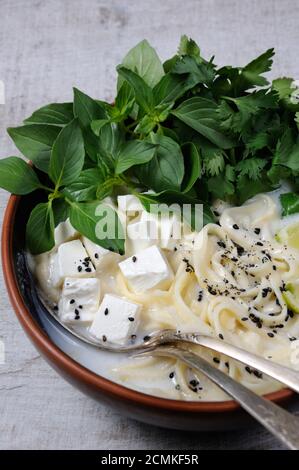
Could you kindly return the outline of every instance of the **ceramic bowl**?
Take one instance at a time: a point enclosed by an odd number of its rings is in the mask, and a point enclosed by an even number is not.
[[[43,319],[47,315],[44,307],[38,297],[34,280],[28,271],[24,249],[24,239],[26,222],[32,206],[40,196],[37,192],[25,197],[11,196],[6,209],[3,225],[2,236],[2,257],[4,277],[11,303],[24,330],[35,347],[57,372],[65,379],[86,394],[130,417],[143,422],[169,428],[193,431],[209,431],[234,429],[253,422],[235,401],[215,402],[187,402],[160,398],[135,391],[113,382],[87,369],[64,352],[61,346],[67,339],[65,330],[59,325],[60,345],[51,338],[44,324]],[[295,396],[290,390],[285,389],[265,396],[272,401],[283,404]]]

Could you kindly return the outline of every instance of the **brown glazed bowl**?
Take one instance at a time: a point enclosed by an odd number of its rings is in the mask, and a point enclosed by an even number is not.
[[[24,252],[24,240],[25,226],[30,210],[40,195],[36,192],[28,196],[23,197],[11,196],[6,209],[3,225],[2,236],[2,259],[4,276],[11,303],[22,326],[31,341],[37,349],[57,372],[61,374],[64,378],[85,393],[130,417],[143,422],[169,428],[191,431],[210,431],[234,429],[249,424],[254,421],[233,401],[217,402],[187,402],[160,398],[134,391],[95,374],[78,363],[59,349],[50,338],[39,320],[39,315],[44,313],[36,294],[34,282],[26,266]],[[278,392],[269,394],[265,397],[278,403],[284,403],[295,395],[290,390],[285,389]]]

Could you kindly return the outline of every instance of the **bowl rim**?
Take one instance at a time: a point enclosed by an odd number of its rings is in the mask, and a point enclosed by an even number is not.
[[[214,414],[231,412],[241,409],[240,405],[236,402],[232,400],[215,402],[200,402],[176,400],[158,397],[131,389],[116,383],[93,372],[83,366],[59,349],[51,340],[41,328],[31,314],[26,306],[19,289],[14,266],[12,247],[13,236],[15,217],[16,212],[21,196],[11,195],[9,199],[5,210],[2,229],[1,249],[3,274],[10,300],[17,317],[23,328],[34,344],[50,362],[55,364],[69,376],[80,382],[89,388],[107,393],[111,396],[120,400],[147,407],[168,411],[204,413],[210,413]],[[283,389],[278,391],[264,395],[265,398],[278,403],[292,397],[295,393],[289,389]]]

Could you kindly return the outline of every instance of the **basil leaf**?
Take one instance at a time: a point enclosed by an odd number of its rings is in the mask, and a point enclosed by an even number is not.
[[[77,180],[68,186],[63,192],[69,196],[74,200],[79,202],[82,201],[91,201],[97,199],[97,189],[104,183],[105,179],[105,175],[102,169],[98,168],[90,168],[82,171]]]
[[[111,123],[110,122],[110,120],[106,119],[98,119],[100,120],[95,120],[91,121],[91,128],[95,135],[99,136],[101,128],[107,124]]]
[[[92,121],[100,119],[106,119],[107,117],[106,113],[103,107],[96,101],[87,95],[76,88],[74,88],[74,116],[77,117],[81,127],[85,129],[89,127],[91,122]]]
[[[175,141],[168,137],[155,134],[151,134],[151,142],[157,145],[155,154],[151,161],[136,168],[136,173],[141,183],[157,192],[165,190],[178,190],[180,189],[184,174],[184,162],[182,153],[179,145]]]
[[[74,88],[74,113],[75,117],[77,117],[82,130],[86,152],[93,162],[97,162],[97,156],[99,149],[99,140],[92,131],[90,127],[91,122],[96,120],[105,119],[108,117],[105,109],[103,105],[98,102],[76,88]]]
[[[134,131],[135,133],[140,134],[148,135],[157,125],[157,123],[155,119],[151,116],[147,115],[145,115],[138,124],[135,128]]]
[[[53,103],[42,107],[35,111],[33,113],[30,117],[24,120],[24,123],[29,124],[41,124],[50,125],[63,126],[67,124],[74,119],[73,108],[73,103]]]
[[[145,39],[139,43],[133,48],[129,51],[123,60],[121,65],[137,73],[145,82],[145,83],[151,87],[155,86],[160,80],[164,74],[163,66],[156,52]],[[123,78],[119,76],[118,83],[118,88],[119,90],[123,82]]]
[[[135,165],[140,165],[148,162],[154,157],[156,146],[148,142],[136,140],[132,140],[125,143],[122,147],[117,157],[115,169],[115,174],[120,174],[124,172],[130,168]]]
[[[185,173],[184,178],[182,183],[182,187],[183,193],[188,193],[192,188],[200,176],[202,167],[201,164],[201,158],[199,153],[195,144],[191,142],[192,143],[187,143],[182,146],[182,150],[184,157],[185,169]]]
[[[92,241],[102,247],[121,254],[124,254],[124,232],[116,212],[111,207],[104,204],[101,204],[97,201],[93,202],[83,202],[71,203],[70,212],[70,222],[75,229]]]
[[[124,67],[118,67],[118,73],[125,78],[125,79],[132,87],[134,91],[136,101],[141,108],[146,112],[149,113],[153,112],[155,106],[153,94],[152,90],[142,78],[134,72]]]
[[[163,76],[159,83],[155,86],[153,90],[154,100],[156,105],[161,104],[170,103],[175,101],[182,96],[183,96],[186,91],[193,87],[193,83],[192,83],[187,79],[186,75],[175,75],[171,73],[167,73],[167,74]]]
[[[214,101],[204,98],[198,97],[194,97],[183,102],[176,110],[172,111],[172,114],[205,137],[219,147],[224,149],[233,147],[234,143],[231,139],[222,133],[217,110],[217,105]]]
[[[61,222],[65,221],[69,216],[69,206],[66,202],[64,198],[57,198],[52,201],[52,206],[54,217],[54,223],[55,227]]]
[[[20,195],[24,195],[30,193],[40,187],[40,183],[35,172],[34,172],[33,168],[20,158],[16,157],[8,157],[0,160],[0,187],[14,194]]]
[[[282,214],[283,216],[287,216],[299,212],[299,198],[298,194],[290,192],[290,193],[281,194],[280,197],[280,201],[283,209]]]
[[[117,118],[124,118],[128,116],[132,110],[134,104],[135,98],[134,92],[132,86],[126,81],[124,81],[119,90],[117,95],[115,99],[115,105],[111,109],[111,116],[115,122]]]
[[[70,184],[78,177],[83,167],[85,154],[84,147],[84,143],[81,130],[77,119],[75,119],[63,128],[57,138],[53,146],[50,163],[49,175],[52,180],[58,187]]]
[[[31,253],[35,255],[51,250],[55,244],[54,235],[54,217],[51,202],[45,203],[40,203],[35,206],[31,213],[27,223],[26,230],[26,242],[29,249]]]
[[[51,126],[39,124],[31,124],[19,127],[7,129],[9,135],[12,139],[17,147],[25,157],[31,160],[37,168],[47,173],[49,168],[50,155],[53,144],[60,131],[60,127],[56,126]]]
[[[116,124],[111,123],[106,125],[102,126],[99,132],[99,149],[97,157],[98,162],[101,166],[105,165],[108,170],[112,173],[114,172],[116,156],[117,155],[124,140],[124,135]]]

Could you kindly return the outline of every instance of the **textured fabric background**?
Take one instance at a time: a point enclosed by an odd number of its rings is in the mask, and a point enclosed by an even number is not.
[[[6,89],[6,106],[0,105],[0,142],[1,156],[16,155],[17,151],[6,135],[5,127],[17,125],[36,108],[46,103],[71,99],[74,85],[93,96],[111,100],[114,94],[115,78],[114,68],[129,48],[145,37],[155,46],[163,59],[174,53],[181,34],[185,33],[197,40],[206,56],[215,54],[217,63],[243,64],[273,45],[277,55],[272,75],[287,75],[299,78],[298,44],[299,40],[299,2],[292,0],[45,0],[0,0],[0,80],[4,81]],[[19,326],[9,303],[2,278],[0,282],[0,338],[6,342],[6,363],[0,366],[0,449],[9,449],[207,449],[279,449],[277,441],[259,427],[243,432],[205,434],[185,433],[155,428],[126,419],[84,396],[61,379],[44,361],[33,348]],[[0,191],[1,222],[8,195]]]

